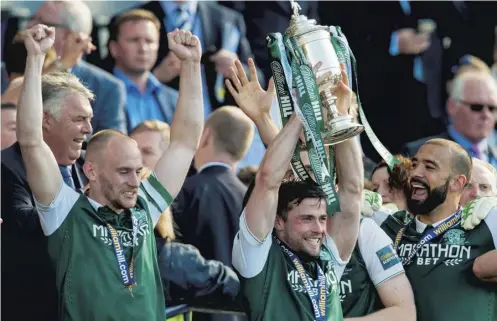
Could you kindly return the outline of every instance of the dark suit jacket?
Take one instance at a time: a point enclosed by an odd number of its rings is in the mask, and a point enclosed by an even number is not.
[[[201,18],[202,23],[204,46],[202,49],[203,53],[203,58],[202,62],[205,66],[206,77],[211,105],[213,109],[226,105],[236,105],[234,100],[226,89],[226,100],[221,103],[217,101],[215,93],[215,83],[217,75],[214,64],[204,58],[208,57],[207,52],[214,52],[222,48],[222,35],[224,23],[231,23],[238,28],[240,32],[241,40],[238,48],[237,55],[242,63],[246,63],[249,57],[253,57],[249,42],[246,37],[246,27],[243,18],[240,13],[220,5],[218,3],[210,1],[199,1],[197,11]],[[160,38],[160,44],[156,66],[158,65],[169,52],[166,27],[164,24],[165,14],[162,7],[158,1],[150,1],[139,7],[142,9],[149,10],[155,14],[161,23]],[[109,70],[113,69],[114,63],[110,55],[109,55],[102,64],[102,68]],[[176,89],[179,89],[179,77],[166,84]],[[259,78],[262,82],[265,76],[259,71]],[[117,17],[113,17],[109,25],[110,29],[116,18]]]
[[[410,157],[413,157],[422,145],[426,142],[431,139],[437,138],[441,138],[453,141],[455,141],[449,134],[448,132],[444,132],[438,135],[426,137],[407,143],[404,147],[402,153],[403,154]],[[491,140],[489,139],[488,147],[488,151],[493,158],[497,159],[497,145],[493,144]]]
[[[55,273],[51,266],[47,251],[47,240],[42,231],[33,196],[28,184],[19,144],[16,143],[10,147],[1,151],[1,199],[1,211],[3,222],[1,227],[2,261],[2,320],[57,320],[58,312]],[[73,176],[76,186],[80,187],[86,183],[86,179],[81,169],[82,161],[78,161],[73,167]]]
[[[454,141],[454,139],[450,136],[448,132],[445,132],[438,135],[430,136],[421,138],[417,140],[409,142],[404,146],[402,150],[402,154],[406,156],[411,157],[415,156],[415,155],[421,146],[429,140],[431,139],[440,138],[449,140]]]
[[[215,260],[206,260],[193,245],[177,243],[173,242],[169,243],[160,239],[157,241],[158,253],[158,260],[161,277],[164,287],[165,296],[168,303],[177,304],[209,303],[210,307],[222,305],[224,307],[230,306],[236,311],[238,307],[234,303],[239,293],[240,285],[237,275],[232,269]]]
[[[255,60],[259,68],[261,68],[267,80],[273,75],[270,66],[270,58],[268,52],[266,37],[270,33],[274,33],[278,32],[284,34],[288,27],[291,16],[293,13],[290,1],[222,1],[221,4],[234,9],[242,13],[247,27],[247,38],[253,51]],[[319,21],[318,10],[318,1],[301,1],[297,3],[301,6],[300,14]]]
[[[435,134],[444,130],[443,124],[432,119],[428,106],[427,85],[415,79],[413,75],[415,55],[403,55],[391,56],[389,52],[392,33],[403,28],[410,28],[417,29],[418,19],[428,18],[428,14],[423,3],[410,1],[411,15],[406,15],[403,11],[399,1],[386,1],[334,2],[320,2],[320,10],[322,23],[341,26],[347,38],[357,60],[359,87],[359,94],[366,115],[373,129],[379,138],[391,152],[397,153],[406,142],[421,137]],[[374,150],[366,135],[362,135],[362,144],[365,154],[376,162],[380,160],[378,153]]]
[[[8,87],[9,84],[6,70],[5,65],[2,61],[1,66],[1,94],[3,94]]]
[[[126,92],[124,84],[118,79],[109,73],[82,60],[80,63],[73,67],[72,72],[75,75],[95,94],[95,99],[92,103],[94,116],[92,121],[93,131],[95,133],[100,130],[107,129],[115,129],[127,134],[126,119],[125,114]]]
[[[438,23],[438,31],[442,37],[447,37],[450,41],[450,45],[444,52],[444,60],[443,64],[444,78],[446,80],[452,77],[451,69],[463,55],[470,54],[480,58],[489,65],[493,65],[493,50],[495,42],[495,28],[497,25],[497,20],[495,14],[497,11],[497,3],[494,1],[461,1],[464,7],[459,9],[454,5],[454,1],[431,1],[424,4],[428,7],[427,13]]]
[[[198,174],[188,178],[173,205],[172,209],[174,217],[183,235],[183,242],[195,246],[206,259],[218,260],[228,266],[232,266],[231,256],[234,237],[239,229],[239,217],[246,188],[233,171],[221,166],[212,166],[205,169]]]

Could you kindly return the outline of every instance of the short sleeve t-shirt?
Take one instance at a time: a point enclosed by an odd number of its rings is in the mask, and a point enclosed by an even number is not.
[[[404,273],[404,269],[400,260],[393,248],[392,240],[388,236],[371,218],[362,218],[358,238],[358,242],[350,260],[347,265],[340,281],[340,285],[343,315],[347,318],[364,316],[372,313],[379,309],[382,305],[376,289],[381,286],[384,282]]]
[[[243,212],[240,219],[240,230],[235,238],[233,249],[233,265],[239,275],[245,310],[251,321],[259,320],[270,321],[310,321],[315,320],[313,308],[305,287],[295,266],[275,240],[269,234],[263,242],[258,241],[249,230],[245,219],[245,215]],[[317,270],[317,264],[323,269],[326,279],[326,301],[325,308],[327,321],[343,320],[339,296],[338,281],[347,263],[340,258],[337,247],[331,238],[327,236],[326,241],[321,250],[320,256],[316,261],[308,262],[302,262],[305,271],[312,280],[311,288],[314,293],[318,293]]]
[[[413,258],[411,263],[404,266],[408,278],[411,284],[415,297],[418,321],[464,321],[468,320],[489,321],[497,320],[497,286],[493,283],[480,281],[474,274],[472,269],[475,258],[497,248],[497,209],[493,209],[479,225],[473,230],[464,230],[459,224],[445,232],[439,237],[424,244]],[[421,241],[427,227],[416,218],[407,224],[399,245],[397,251],[400,258],[405,260],[414,249],[415,245]],[[373,218],[393,241],[404,225],[395,215],[388,215],[384,213],[375,213]],[[436,229],[443,221],[433,224]]]
[[[48,237],[48,247],[49,255],[56,272],[57,286],[60,305],[60,319],[88,321],[97,320],[165,320],[165,303],[157,261],[157,253],[153,229],[161,214],[171,203],[172,197],[158,181],[155,175],[151,175],[148,179],[142,182],[135,207],[120,214],[113,213],[87,197],[76,192],[63,183],[54,201],[46,207],[37,203],[43,233]],[[131,292],[124,285],[112,239],[107,224],[113,226],[120,237],[126,260],[129,264],[132,256],[134,275],[136,283]],[[137,225],[133,234],[133,218]]]

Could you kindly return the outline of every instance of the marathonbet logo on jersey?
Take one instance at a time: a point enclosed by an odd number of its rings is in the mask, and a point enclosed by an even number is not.
[[[447,266],[455,266],[471,258],[471,245],[467,245],[467,243],[464,231],[459,229],[450,229],[442,237],[441,243],[437,244],[433,243],[428,243],[424,244],[412,260],[411,264],[430,266],[431,265],[443,264]],[[399,245],[398,254],[403,258],[407,258],[414,249],[414,244],[404,244]]]

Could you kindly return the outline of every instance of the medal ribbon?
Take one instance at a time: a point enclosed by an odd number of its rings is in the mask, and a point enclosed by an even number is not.
[[[324,272],[320,266],[316,262],[317,268],[318,290],[316,294],[312,290],[311,285],[313,281],[305,270],[302,264],[300,259],[277,238],[275,238],[278,244],[279,244],[283,251],[290,259],[294,265],[303,283],[307,293],[311,301],[312,306],[314,311],[315,321],[326,321],[326,278]]]
[[[414,245],[412,250],[405,259],[403,257],[403,265],[407,265],[411,263],[412,258],[417,255],[418,251],[422,248],[424,244],[428,243],[434,240],[449,230],[456,226],[460,223],[462,211],[458,209],[458,211],[447,218],[440,224],[436,227],[431,228],[430,230],[426,232],[419,242]],[[400,245],[405,230],[410,223],[403,226],[397,234],[395,240],[394,247],[397,252]]]
[[[131,214],[133,224],[132,241],[132,253],[130,262],[129,266],[126,260],[122,239],[118,234],[117,230],[113,226],[108,223],[106,223],[108,229],[110,234],[113,245],[115,255],[117,260],[119,272],[123,281],[125,287],[131,291],[131,286],[132,288],[136,284],[134,276],[134,261],[133,250],[135,243],[137,239],[138,225],[137,219]]]

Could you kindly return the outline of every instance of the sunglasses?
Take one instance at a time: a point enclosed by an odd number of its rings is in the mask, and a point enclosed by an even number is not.
[[[470,103],[463,100],[458,100],[458,102],[463,104],[469,106],[472,111],[476,112],[480,112],[484,109],[485,105],[491,113],[492,111],[492,113],[497,111],[497,106],[487,105],[486,104]]]

